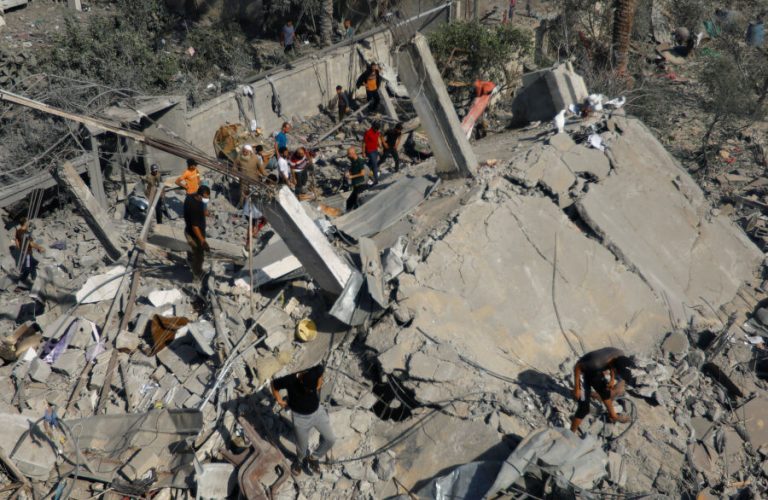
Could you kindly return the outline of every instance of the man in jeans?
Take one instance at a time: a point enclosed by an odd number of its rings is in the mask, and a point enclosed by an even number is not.
[[[203,275],[204,252],[210,250],[205,236],[207,211],[206,206],[209,200],[210,190],[208,186],[204,185],[199,187],[197,193],[186,197],[184,204],[185,236],[191,250],[188,252],[187,257],[195,280],[199,281]]]
[[[311,473],[320,473],[319,458],[324,456],[332,447],[335,442],[335,438],[326,409],[320,403],[320,389],[323,383],[324,367],[320,364],[306,370],[285,376],[272,381],[271,390],[278,404],[283,408],[287,408],[291,410],[297,446],[297,457],[291,467],[292,474],[296,476],[301,473],[302,465],[306,463]],[[309,431],[313,428],[317,429],[321,437],[320,444],[314,452],[308,454]],[[287,390],[287,401],[280,395],[280,390]]]
[[[374,185],[378,184],[379,178],[379,166],[380,150],[382,139],[378,122],[374,122],[370,128],[365,132],[363,140],[362,148],[368,162],[368,167],[372,174]]]

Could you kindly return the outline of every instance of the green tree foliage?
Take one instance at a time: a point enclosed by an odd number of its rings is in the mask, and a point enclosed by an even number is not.
[[[502,75],[504,66],[516,54],[526,54],[532,49],[531,34],[507,24],[491,26],[485,26],[475,21],[468,22],[456,22],[444,25],[429,35],[429,44],[438,66],[443,72],[446,79],[473,79],[478,78],[493,79]]]
[[[221,72],[231,77],[253,69],[253,52],[238,26],[190,26],[169,11],[163,2],[155,0],[116,0],[112,12],[92,16],[86,23],[68,17],[61,33],[55,37],[52,49],[42,61],[41,69],[45,72],[99,83],[114,87],[149,92],[158,92],[182,89],[192,94],[197,83],[203,85],[218,80]],[[196,55],[190,56],[183,50],[187,47],[193,47]]]

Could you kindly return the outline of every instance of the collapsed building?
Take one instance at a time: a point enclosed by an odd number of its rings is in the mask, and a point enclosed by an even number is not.
[[[182,193],[166,192],[170,222],[154,224],[157,199],[149,200],[142,221],[124,217],[128,200],[86,186],[79,172],[96,168],[93,159],[67,164],[37,180],[61,186],[75,202],[36,221],[35,240],[46,247],[35,283],[27,295],[14,291],[15,261],[4,252],[2,368],[0,459],[6,473],[0,489],[32,499],[53,492],[74,498],[157,494],[154,498],[322,498],[472,498],[531,495],[555,498],[653,494],[722,496],[765,491],[768,436],[765,431],[764,336],[768,335],[762,253],[734,222],[710,206],[701,189],[642,123],[613,106],[584,119],[571,117],[558,134],[548,122],[505,131],[470,145],[422,36],[409,33],[403,49],[390,61],[392,98],[402,93],[433,156],[387,176],[357,210],[339,216],[345,195],[334,191],[301,203],[287,188],[257,188],[270,227],[252,256],[241,253],[247,223],[229,197],[232,181],[253,182],[203,151],[220,123],[259,120],[270,130],[291,115],[310,143],[325,135],[329,120],[274,110],[274,99],[295,107],[282,88],[325,66],[316,89],[305,86],[302,104],[324,103],[332,86],[333,62],[357,55],[357,48],[335,49],[322,60],[303,61],[287,73],[251,85],[254,107],[249,115],[239,90],[205,106],[217,117],[199,110],[170,116],[188,131],[160,138],[173,124],[128,130],[133,114],[66,118],[82,122],[95,136],[114,133],[127,148],[145,148],[168,176],[179,173],[185,155],[200,159],[211,187],[211,275],[202,285],[192,282],[184,260]],[[337,439],[322,474],[292,478],[287,473],[293,447],[289,417],[276,411],[266,387],[272,378],[320,363],[328,370],[323,395]],[[618,405],[633,417],[630,426],[611,425],[598,415],[587,422],[584,440],[565,429],[573,406],[570,394],[573,363],[584,353],[610,344],[638,356],[635,388]],[[576,104],[589,94],[580,77],[564,65],[526,78],[518,114]],[[322,148],[330,159],[356,138],[352,122]],[[328,181],[340,177],[340,163],[317,165],[317,176]],[[0,99],[36,106],[2,90]],[[404,42],[386,31],[376,36],[395,44]]]

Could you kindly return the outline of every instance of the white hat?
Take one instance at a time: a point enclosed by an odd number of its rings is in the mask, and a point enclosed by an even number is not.
[[[250,152],[253,152],[253,147],[249,144],[247,144],[243,146],[243,150],[246,150]]]

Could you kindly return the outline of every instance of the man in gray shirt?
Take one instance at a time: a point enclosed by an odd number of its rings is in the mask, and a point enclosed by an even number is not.
[[[280,40],[286,54],[290,51],[293,51],[295,54],[295,48],[294,44],[298,39],[292,21],[288,20],[281,30]]]

